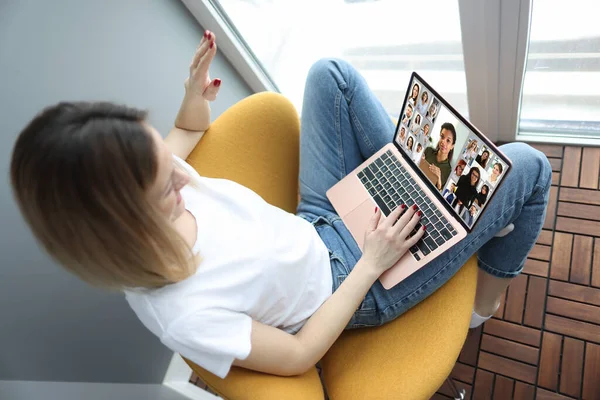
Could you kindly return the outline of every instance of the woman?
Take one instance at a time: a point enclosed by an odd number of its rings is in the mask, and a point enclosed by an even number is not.
[[[427,123],[426,123],[419,133],[417,137],[417,141],[418,141],[425,144],[429,142],[430,136],[429,137],[430,129],[430,125]]]
[[[420,129],[421,119],[422,118],[420,114],[417,114],[411,126],[411,130],[414,134],[415,133]]]
[[[469,142],[469,143],[467,147],[463,153],[463,158],[469,161],[476,156],[478,149],[478,141],[474,139]]]
[[[480,206],[478,207],[483,207],[486,203],[489,191],[489,187],[485,184],[481,187],[481,191],[475,196],[475,203]]]
[[[470,236],[388,291],[376,283],[380,275],[395,264],[421,238],[423,229],[408,237],[419,221],[418,210],[400,206],[386,216],[375,208],[369,220],[361,250],[327,199],[326,191],[393,139],[394,124],[363,78],[349,63],[338,60],[320,60],[308,72],[301,118],[299,182],[300,201],[295,215],[270,205],[252,191],[232,181],[201,177],[184,161],[209,127],[209,102],[215,98],[221,81],[209,78],[208,69],[217,49],[212,32],[207,32],[191,64],[185,95],[173,130],[164,140],[146,120],[144,112],[110,103],[60,103],[44,110],[25,127],[16,141],[11,160],[11,185],[23,216],[47,252],[69,270],[92,284],[124,291],[131,307],[143,322],[166,346],[222,378],[234,366],[285,376],[303,374],[320,360],[344,329],[385,324],[415,306],[451,278],[476,251],[481,266],[472,319],[474,327],[493,314],[510,280],[519,274],[542,226],[552,171],[544,155],[524,144],[502,145],[503,152],[514,162],[513,172],[494,197],[494,202]],[[514,231],[508,236],[491,240],[500,229],[514,222]]]
[[[414,142],[413,137],[411,136],[409,136],[407,140],[406,145],[407,149],[409,152],[412,151],[413,146]]]
[[[433,122],[434,122],[435,117],[437,116],[438,108],[438,103],[434,101],[429,108],[428,112],[427,110],[426,118],[427,118]]]
[[[484,150],[481,155],[477,156],[475,161],[485,169],[486,168],[489,157],[489,152],[488,150]]]
[[[498,162],[494,164],[489,181],[490,181],[491,184],[495,186],[497,182],[499,177],[503,171],[503,167],[501,163]]]
[[[470,206],[472,202],[478,194],[477,188],[480,178],[480,171],[478,167],[472,167],[467,175],[461,176],[457,183],[457,187],[455,192],[456,198],[454,206],[458,214],[460,214],[465,206]]]
[[[456,132],[454,126],[450,123],[447,122],[441,125],[440,137],[435,150],[431,147],[427,147],[424,153],[423,158],[430,164],[429,169],[436,177],[434,185],[441,191],[451,172],[450,160],[452,159],[454,146],[456,142]]]
[[[417,106],[417,110],[420,114],[425,115],[427,111],[428,100],[428,96],[429,96],[427,91],[424,91],[421,95],[420,101],[418,102]]]
[[[450,176],[450,180],[455,181],[453,182],[458,182],[459,178],[461,177],[465,167],[466,167],[466,161],[462,159],[460,160],[459,160],[451,175]]]
[[[416,82],[413,86],[412,90],[411,95],[409,98],[409,102],[414,105],[416,106],[417,105],[418,97],[420,91],[420,87]]]

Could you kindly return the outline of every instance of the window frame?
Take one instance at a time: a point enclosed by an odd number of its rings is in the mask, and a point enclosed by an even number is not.
[[[469,120],[493,142],[527,141],[532,142],[589,145],[600,145],[600,138],[585,136],[562,136],[558,134],[521,132],[519,128],[519,119],[532,14],[532,0],[458,0],[467,91],[467,100],[469,112]],[[219,46],[221,51],[244,80],[254,92],[269,91],[280,92],[275,82],[227,17],[226,13],[210,0],[181,0],[201,26],[214,32],[219,38]],[[481,68],[483,62],[486,68]]]

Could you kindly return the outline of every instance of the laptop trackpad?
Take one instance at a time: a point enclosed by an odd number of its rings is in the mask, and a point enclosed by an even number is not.
[[[370,221],[374,214],[376,203],[370,198],[363,202],[353,210],[343,217],[343,220],[348,229],[356,241],[360,249],[363,250],[364,237],[366,230],[369,225]]]

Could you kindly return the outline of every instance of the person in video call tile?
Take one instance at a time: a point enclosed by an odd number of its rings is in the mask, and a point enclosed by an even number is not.
[[[481,155],[477,156],[475,160],[478,164],[479,164],[485,169],[489,160],[489,156],[490,154],[488,150],[484,150]]]
[[[475,215],[477,214],[477,210],[475,206],[471,206],[467,211],[466,209],[463,215],[463,219],[467,225],[467,226],[472,227],[473,224],[475,219]]]
[[[423,150],[423,147],[421,143],[417,142],[416,148],[414,153],[412,157],[412,160],[418,165],[420,161]]]
[[[411,95],[409,98],[409,102],[413,104],[414,105],[416,105],[418,100],[418,96],[420,91],[420,87],[416,82],[413,86],[411,93]]]
[[[403,145],[406,139],[406,129],[403,125],[400,130],[399,139],[399,143]]]
[[[412,136],[409,136],[408,140],[407,138],[406,146],[408,151],[412,151],[414,141]]]
[[[469,161],[475,157],[478,151],[478,141],[474,139],[469,142],[469,143],[467,147],[463,153],[463,158]]]
[[[456,185],[453,181],[448,189],[447,187],[442,194],[443,198],[451,205],[455,198],[455,195]]]
[[[429,167],[431,172],[435,174],[437,178],[434,184],[441,191],[443,186],[447,180],[451,172],[450,160],[452,159],[454,146],[456,142],[456,132],[454,127],[451,123],[447,122],[441,125],[440,137],[437,145],[435,149],[430,146],[425,149],[423,157],[430,165]]]
[[[464,159],[460,159],[454,169],[450,176],[450,180],[457,182],[462,174],[467,164],[465,160]]]
[[[501,163],[497,162],[493,166],[489,180],[490,183],[495,186],[497,182],[500,175],[501,175],[503,171],[503,167]]]
[[[474,202],[481,207],[483,207],[486,203],[489,192],[489,188],[487,184],[485,184],[481,187],[481,191],[475,196]]]
[[[427,110],[426,118],[431,119],[429,120],[433,121],[437,115],[438,111],[438,103],[437,103],[434,101],[429,108],[428,112]]]
[[[417,141],[421,142],[422,143],[427,144],[429,140],[430,126],[427,122],[419,132],[417,136]]]
[[[415,133],[419,130],[422,119],[421,114],[417,114],[414,119],[410,129],[413,133]]]
[[[417,107],[417,111],[422,114],[425,115],[427,111],[427,107],[429,99],[429,95],[427,91],[423,91],[418,102]]]
[[[480,178],[481,173],[478,167],[472,167],[467,175],[462,175],[458,181],[455,193],[456,197],[454,205],[456,211],[460,214],[464,207],[470,204],[478,193],[477,188]]]
[[[404,115],[402,119],[402,124],[408,126],[410,121],[412,117],[413,111],[413,106],[409,104],[408,104]]]

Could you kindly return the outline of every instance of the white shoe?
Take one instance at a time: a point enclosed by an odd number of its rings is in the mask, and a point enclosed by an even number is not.
[[[505,236],[514,230],[514,224],[511,223],[499,231],[495,236],[496,237],[503,237]]]
[[[469,328],[471,329],[479,327],[481,325],[491,318],[497,311],[499,309],[500,303],[498,303],[498,304],[492,315],[485,317],[483,317],[478,314],[473,310]]]

